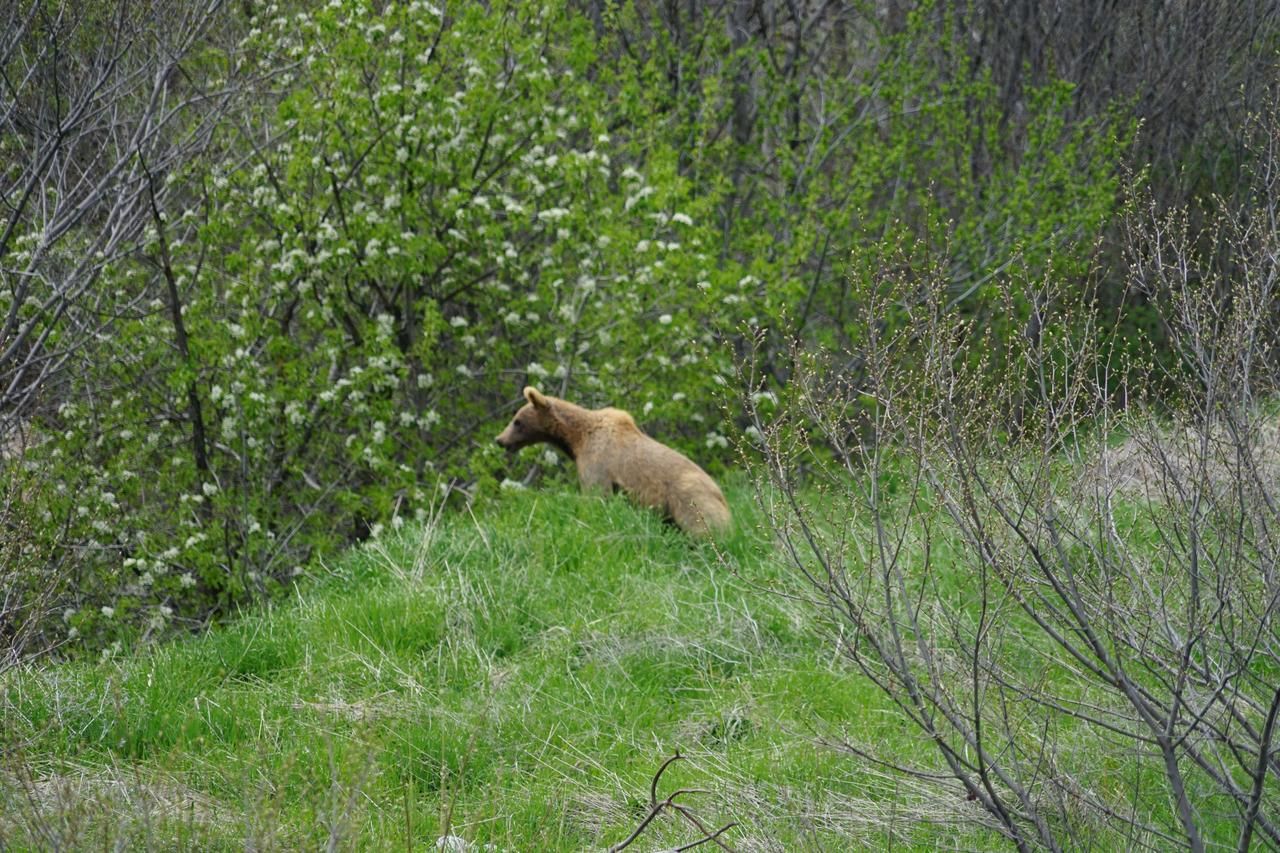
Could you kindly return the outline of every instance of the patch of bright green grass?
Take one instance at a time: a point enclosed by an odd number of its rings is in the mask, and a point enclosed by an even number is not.
[[[859,845],[988,846],[995,836],[906,820],[884,823],[906,794],[846,754],[818,745],[818,736],[842,731],[855,740],[892,742],[909,757],[930,761],[929,746],[903,727],[885,698],[832,652],[810,608],[763,591],[783,572],[743,490],[729,490],[738,523],[733,538],[717,546],[691,543],[676,530],[625,502],[556,491],[512,492],[479,516],[461,514],[394,532],[329,562],[325,575],[293,599],[197,637],[123,653],[110,662],[51,665],[9,673],[0,687],[6,773],[0,798],[0,840],[11,845],[318,849],[332,842],[349,849],[430,849],[445,832],[504,850],[576,850],[605,847],[626,837],[646,813],[649,784],[659,764],[678,750],[687,757],[663,777],[663,793],[685,786],[709,791],[686,797],[708,823],[739,822],[728,839],[753,849],[841,849]],[[697,837],[675,819],[656,821],[642,846],[679,845]]]

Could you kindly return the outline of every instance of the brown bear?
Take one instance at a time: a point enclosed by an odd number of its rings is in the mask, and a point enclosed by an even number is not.
[[[526,386],[522,393],[527,402],[497,439],[498,444],[511,453],[533,443],[551,443],[576,462],[581,488],[587,492],[622,491],[638,504],[658,509],[690,536],[701,537],[727,533],[731,526],[731,514],[721,490],[708,474],[681,453],[654,440],[638,428],[630,413],[614,408],[590,410]]]

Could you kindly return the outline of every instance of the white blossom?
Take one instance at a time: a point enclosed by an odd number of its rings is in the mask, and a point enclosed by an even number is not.
[[[630,211],[633,206],[654,193],[655,189],[651,186],[646,185],[640,188],[637,192],[632,195],[628,196],[624,204],[624,210]]]

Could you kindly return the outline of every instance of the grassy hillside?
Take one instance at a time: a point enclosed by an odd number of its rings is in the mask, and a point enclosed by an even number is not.
[[[445,833],[508,850],[598,849],[623,840],[645,817],[652,774],[676,750],[686,757],[664,775],[658,798],[683,786],[708,790],[683,798],[709,824],[739,823],[724,836],[738,849],[827,849],[861,843],[960,844],[946,824],[968,805],[960,796],[942,803],[890,780],[818,740],[900,741],[903,755],[928,755],[875,692],[822,642],[810,608],[762,592],[780,570],[754,520],[745,488],[729,492],[740,526],[723,550],[697,545],[620,499],[604,501],[556,491],[511,493],[483,516],[459,515],[386,535],[324,566],[325,575],[292,601],[208,634],[99,662],[55,665],[7,675],[3,688],[4,775],[0,801],[0,840],[17,849],[30,846],[286,848],[429,849]],[[657,819],[635,849],[690,842],[698,835],[674,816]],[[962,846],[983,843],[970,831]]]

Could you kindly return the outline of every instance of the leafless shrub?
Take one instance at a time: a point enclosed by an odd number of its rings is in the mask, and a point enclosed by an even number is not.
[[[800,583],[792,591],[828,614],[839,649],[925,737],[932,755],[900,756],[850,742],[846,748],[873,766],[943,788],[957,784],[1019,849],[1123,844],[1154,849],[1230,845],[1244,851],[1257,836],[1280,845],[1280,758],[1276,754],[1280,659],[1280,493],[1269,453],[1275,390],[1277,200],[1274,117],[1261,133],[1255,198],[1243,213],[1219,216],[1213,240],[1228,245],[1233,262],[1229,275],[1197,252],[1207,235],[1192,232],[1187,214],[1136,205],[1128,233],[1129,276],[1156,310],[1176,359],[1137,366],[1160,379],[1161,398],[1123,381],[1135,372],[1109,349],[1109,330],[1096,327],[1089,297],[1048,282],[1002,282],[1006,302],[1037,305],[1036,333],[1001,339],[947,309],[944,267],[883,276],[861,292],[863,384],[830,372],[822,355],[797,354],[798,378],[778,414],[761,412],[759,393],[748,394],[764,460],[758,494]],[[1141,450],[1144,490],[1137,495],[1122,486],[1105,443],[1116,434]],[[746,383],[757,393],[760,381],[747,370]]]
[[[154,293],[108,291],[98,286],[103,267],[134,248],[153,216],[153,200],[163,212],[171,189],[162,179],[187,166],[211,144],[215,130],[241,90],[233,69],[214,70],[217,66],[199,51],[225,32],[222,0],[194,4],[161,0],[123,4],[80,3],[69,0],[21,0],[0,10],[0,169],[0,441],[4,441],[40,401],[51,408],[59,402],[58,381],[78,349],[109,328],[115,317],[143,311]],[[154,189],[147,173],[161,179]]]

